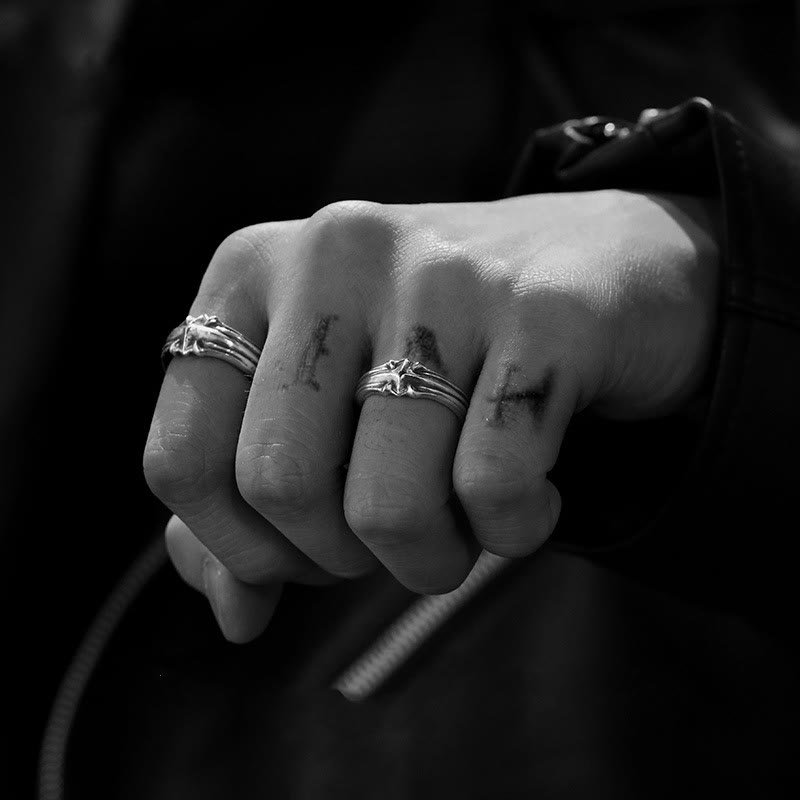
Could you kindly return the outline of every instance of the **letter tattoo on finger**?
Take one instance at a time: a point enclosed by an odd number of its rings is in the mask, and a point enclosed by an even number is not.
[[[406,357],[413,361],[419,361],[425,366],[442,374],[447,374],[439,351],[435,334],[430,328],[418,324],[413,326],[405,342]]]
[[[330,353],[326,345],[326,341],[332,324],[339,319],[337,314],[330,314],[319,317],[317,324],[303,350],[302,357],[292,385],[306,385],[316,391],[320,391],[320,384],[316,377],[317,364],[320,358]],[[281,388],[285,389],[289,387],[285,385]]]
[[[510,363],[505,366],[503,376],[497,389],[488,399],[492,406],[492,414],[485,420],[490,424],[496,426],[503,426],[507,421],[508,416],[512,409],[521,406],[526,407],[532,416],[534,421],[538,423],[544,418],[555,384],[555,369],[551,367],[546,370],[541,380],[532,387],[520,390],[513,389],[514,376],[521,371],[519,365]]]

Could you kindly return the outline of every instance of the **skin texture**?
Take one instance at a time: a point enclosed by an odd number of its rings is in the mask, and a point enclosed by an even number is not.
[[[285,582],[323,583],[363,575],[382,564],[405,586],[420,593],[447,592],[463,582],[481,548],[510,558],[531,554],[553,533],[562,501],[548,478],[570,419],[581,408],[622,420],[670,414],[692,398],[707,368],[715,321],[718,254],[709,207],[695,198],[609,191],[532,196],[485,203],[394,206],[352,201],[329,205],[306,220],[266,223],[236,232],[220,244],[189,313],[214,313],[264,348],[252,385],[229,364],[210,358],[175,358],[167,370],[145,450],[144,469],[150,488],[175,514],[165,531],[171,559],[186,582],[207,595],[225,637],[238,643],[252,639],[266,627]],[[445,375],[472,399],[463,426],[447,408],[433,401],[370,395],[359,410],[352,401],[358,378],[371,366],[407,356]]]

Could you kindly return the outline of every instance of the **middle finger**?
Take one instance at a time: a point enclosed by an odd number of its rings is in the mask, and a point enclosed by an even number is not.
[[[352,529],[400,582],[413,591],[428,594],[448,592],[462,583],[477,558],[478,548],[465,526],[460,524],[452,502],[452,468],[461,422],[450,409],[435,400],[370,394],[365,398],[352,451],[345,493],[345,513]],[[376,350],[391,359],[404,358],[421,363],[463,388],[470,382],[469,367],[452,358],[446,363],[440,352],[434,327],[412,322],[403,337],[392,337],[393,344]]]

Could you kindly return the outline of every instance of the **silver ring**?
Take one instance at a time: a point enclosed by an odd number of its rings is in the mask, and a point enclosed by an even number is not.
[[[360,406],[369,394],[374,393],[399,397],[431,399],[449,408],[462,423],[466,417],[468,406],[468,398],[459,388],[439,374],[420,363],[405,359],[391,360],[368,371],[360,378],[355,395],[356,401]]]
[[[161,351],[162,364],[165,370],[172,356],[209,356],[226,361],[239,369],[249,378],[253,378],[262,350],[237,330],[225,324],[215,315],[202,314],[194,317],[189,316],[179,325],[170,332]]]

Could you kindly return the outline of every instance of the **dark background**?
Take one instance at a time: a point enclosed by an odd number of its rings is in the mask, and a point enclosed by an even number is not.
[[[389,202],[492,199],[501,196],[517,156],[533,128],[596,112],[632,119],[646,106],[670,106],[696,94],[708,97],[790,152],[800,153],[796,4],[735,2],[573,3],[408,2],[387,7],[364,4],[283,5],[232,0],[217,4],[158,0],[87,2],[0,3],[0,318],[3,366],[0,400],[0,543],[4,560],[2,602],[3,723],[12,797],[29,792],[41,730],[59,678],[96,608],[137,552],[159,532],[167,514],[145,489],[140,457],[161,378],[158,354],[164,336],[186,313],[206,264],[222,238],[239,227],[262,221],[304,217],[331,201],[358,198]]]

